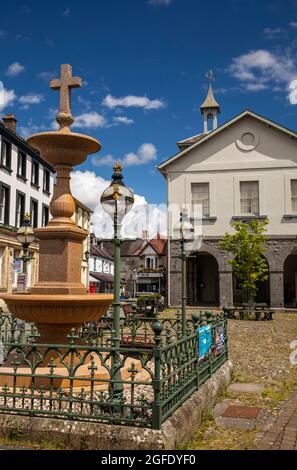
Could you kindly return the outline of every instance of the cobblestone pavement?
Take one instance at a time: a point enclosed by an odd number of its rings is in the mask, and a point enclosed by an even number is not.
[[[258,450],[297,450],[297,390],[296,390],[284,404],[281,409],[277,419],[270,429],[266,433],[258,445]]]
[[[246,381],[263,383],[265,385],[291,378],[295,374],[297,378],[297,366],[292,366],[289,359],[291,351],[290,344],[292,341],[297,339],[297,314],[291,314],[275,313],[273,321],[248,321],[232,320],[228,322],[230,358],[234,365],[234,372],[244,376]]]
[[[258,407],[263,410],[262,416],[255,424],[255,428],[250,430],[233,427],[227,427],[218,422],[215,415],[206,419],[203,425],[197,430],[197,434],[187,448],[194,449],[238,450],[261,448],[271,449],[278,437],[284,447],[288,441],[291,449],[296,448],[297,414],[297,397],[290,405],[288,399],[289,395],[293,401],[293,391],[297,396],[297,365],[290,364],[290,355],[293,351],[290,347],[291,342],[297,339],[297,314],[275,313],[273,321],[250,321],[230,320],[228,325],[229,337],[229,356],[234,366],[233,380],[236,384],[238,390],[229,389],[224,396],[219,404]],[[253,385],[257,384],[263,387],[262,393],[243,393],[239,388],[249,383]],[[276,429],[278,435],[273,439],[271,439]],[[280,432],[284,433],[283,440]],[[291,406],[287,411],[286,406]]]

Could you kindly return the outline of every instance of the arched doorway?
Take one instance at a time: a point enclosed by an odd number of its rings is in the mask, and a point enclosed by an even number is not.
[[[257,285],[258,289],[255,301],[259,304],[261,303],[265,304],[270,305],[270,286],[269,269],[269,265],[265,257],[265,259],[268,269],[267,273],[268,277],[266,281],[258,282]],[[240,285],[233,272],[233,301],[234,305],[245,303],[249,300],[245,298],[243,289],[239,286]]]
[[[213,306],[219,306],[219,277],[218,264],[216,258],[211,254],[204,252],[200,252],[188,258],[187,267],[187,304],[190,306],[206,305]]]
[[[296,308],[297,277],[297,250],[291,254],[287,257],[284,263],[284,301],[285,307],[292,308]]]

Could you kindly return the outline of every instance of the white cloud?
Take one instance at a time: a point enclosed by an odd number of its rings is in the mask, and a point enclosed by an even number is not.
[[[40,104],[44,99],[42,95],[40,94],[30,93],[26,95],[22,95],[19,99],[20,104],[24,106],[21,107],[24,109],[30,108],[28,107],[35,104]]]
[[[297,28],[297,22],[293,21],[288,24],[293,28]]]
[[[94,231],[97,236],[103,238],[112,237],[113,233],[112,220],[101,207],[100,198],[103,191],[109,186],[110,182],[90,171],[80,171],[78,170],[71,173],[71,189],[74,196],[75,197],[94,211],[93,217]],[[154,205],[150,206],[144,197],[136,194],[134,206],[129,214],[125,218],[123,222],[123,227],[122,234],[131,237],[141,237],[143,230],[148,230],[149,236],[153,237],[158,230],[161,234],[166,234],[167,213],[165,205],[158,206]]]
[[[153,144],[149,143],[145,143],[141,145],[136,154],[134,153],[127,153],[123,159],[123,163],[125,166],[136,165],[140,165],[149,163],[152,161],[157,159],[157,150],[155,146]]]
[[[30,37],[25,35],[21,33],[18,33],[16,36],[16,40],[18,41],[22,41],[27,42],[25,41],[30,41],[31,39]]]
[[[120,161],[125,167],[129,166],[138,165],[142,165],[147,164],[157,159],[157,149],[153,144],[149,143],[143,143],[139,148],[136,153],[132,152],[125,154],[122,159],[115,159],[110,153],[102,157],[98,156],[92,157],[92,164],[97,167],[102,166],[112,166],[116,161]]]
[[[159,99],[150,100],[147,96],[140,96],[130,95],[123,97],[116,98],[109,94],[105,97],[102,104],[111,109],[118,107],[124,107],[128,108],[131,107],[135,107],[142,108],[148,110],[155,109],[159,109],[165,107],[165,103]]]
[[[38,78],[43,79],[41,80],[49,81],[54,78],[55,78],[56,74],[55,72],[49,72],[43,71],[38,74]]]
[[[173,1],[174,0],[148,0],[147,4],[148,3],[150,5],[162,5],[166,6],[170,5]]]
[[[270,88],[275,89],[275,86],[283,86],[284,91],[288,90],[289,83],[297,77],[297,68],[293,59],[289,53],[284,53],[281,55],[274,54],[268,50],[260,49],[259,50],[251,51],[233,59],[228,71],[240,81],[241,85],[248,91],[258,91]]]
[[[297,103],[297,80],[293,80],[290,84],[289,87],[291,91],[290,90],[289,99],[290,103],[296,105]]]
[[[32,119],[29,119],[26,125],[27,126],[20,126],[19,131],[20,135],[25,138],[26,138],[36,133],[47,130],[47,127],[44,125],[38,125],[34,124]]]
[[[71,11],[70,7],[69,7],[65,9],[62,14],[64,15],[62,16],[69,17],[71,12]]]
[[[273,40],[273,39],[282,37],[286,34],[285,30],[279,27],[275,28],[273,28],[265,27],[263,33],[264,31],[264,38],[268,40]]]
[[[97,167],[102,166],[108,166],[112,167],[116,160],[115,159],[111,154],[108,154],[103,157],[96,156],[92,157],[92,164]]]
[[[133,124],[134,122],[134,120],[125,116],[117,116],[119,117],[114,117],[114,122],[121,124]]]
[[[25,68],[25,67],[18,62],[13,62],[8,68],[6,72],[6,75],[12,77],[13,77],[17,76],[23,72],[24,72]]]
[[[247,90],[253,92],[260,91],[264,90],[268,88],[268,85],[267,85],[263,83],[247,83],[245,87],[246,89]]]
[[[15,94],[14,90],[6,90],[2,82],[0,80],[0,111],[1,111],[8,106],[9,106],[13,103],[16,98],[16,94]]]
[[[75,117],[75,121],[73,125],[73,127],[80,128],[95,129],[96,128],[105,127],[106,125],[106,121],[104,117],[100,114],[96,112],[87,112]]]

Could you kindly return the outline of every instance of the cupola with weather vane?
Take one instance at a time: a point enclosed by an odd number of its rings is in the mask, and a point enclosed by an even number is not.
[[[216,129],[218,126],[218,113],[220,113],[220,106],[216,100],[214,96],[212,87],[212,83],[214,79],[214,74],[212,70],[208,70],[206,74],[206,78],[209,82],[208,92],[206,97],[204,101],[200,107],[201,112],[204,117],[204,133],[206,133]]]

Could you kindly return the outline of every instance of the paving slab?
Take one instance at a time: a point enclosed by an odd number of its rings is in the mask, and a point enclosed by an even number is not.
[[[233,418],[247,419],[252,420],[256,420],[259,416],[262,410],[261,408],[252,406],[245,406],[231,405],[226,408],[226,409],[222,415],[222,417]]]
[[[232,384],[228,387],[228,391],[239,393],[246,393],[253,394],[262,395],[264,389],[264,385],[255,383],[230,383]]]
[[[214,409],[214,416],[217,424],[221,426],[240,429],[251,430],[255,428],[263,428],[267,419],[267,411],[259,407],[247,406],[239,400],[226,399],[222,402],[217,404]]]
[[[232,428],[250,430],[254,429],[256,426],[256,421],[254,420],[235,418],[225,417],[221,417],[220,420],[220,425],[221,425],[227,428]]]

